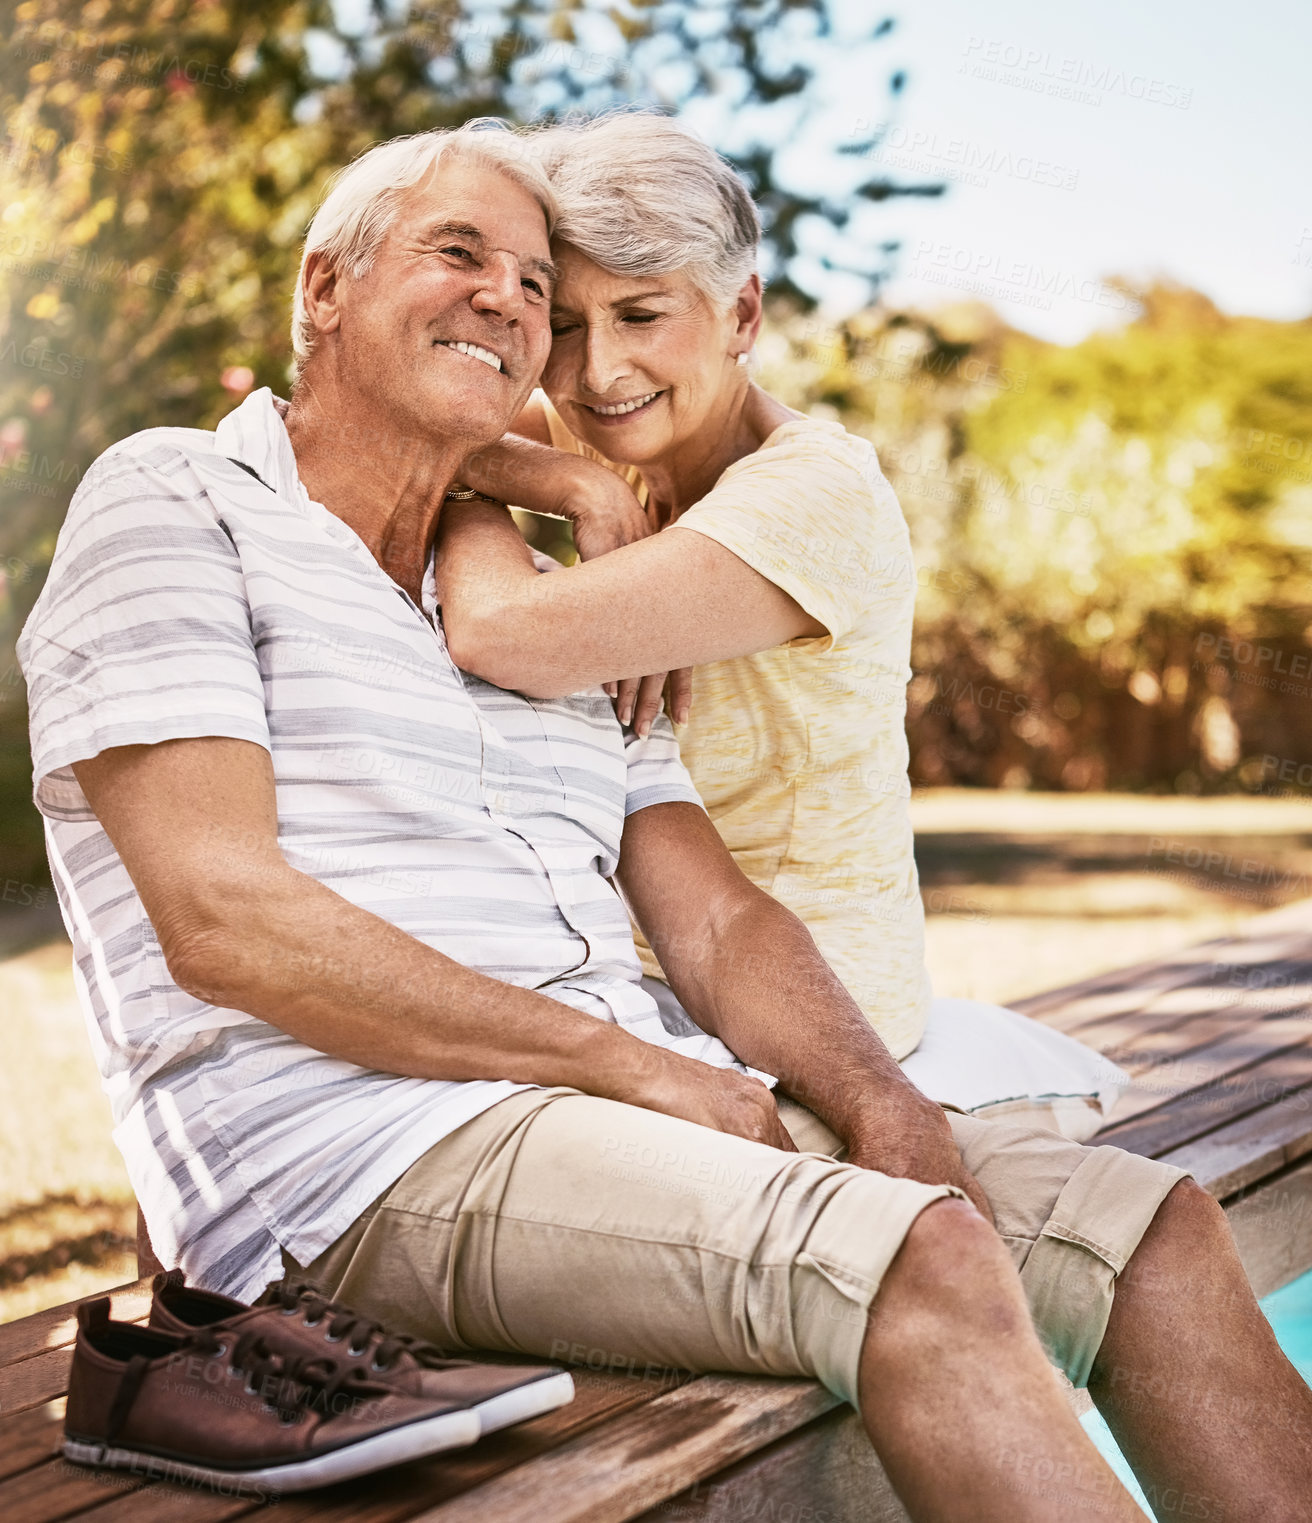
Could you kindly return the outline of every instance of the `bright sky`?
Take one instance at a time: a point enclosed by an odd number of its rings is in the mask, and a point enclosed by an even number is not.
[[[1202,290],[1225,310],[1293,320],[1312,313],[1312,4],[1307,0],[1248,0],[1238,8],[1213,0],[887,0],[834,0],[839,23],[855,37],[889,14],[896,20],[891,35],[864,50],[847,42],[827,50],[815,93],[828,110],[822,127],[829,142],[856,141],[878,121],[892,121],[876,159],[895,180],[950,182],[941,198],[899,198],[868,207],[854,229],[872,246],[894,237],[903,245],[886,297],[891,304],[931,307],[972,297],[988,301],[1013,325],[1064,343],[1133,314],[1107,277],[1167,277]],[[795,138],[779,157],[787,179],[810,188],[830,181],[844,167],[816,142]],[[687,119],[723,148],[752,127],[750,114],[713,99],[693,103]],[[602,0],[592,0],[573,18],[584,46],[623,52]],[[858,305],[862,290],[814,265],[806,281],[836,314]],[[335,0],[339,14],[364,23],[368,0]],[[909,77],[900,101],[889,97],[886,79],[900,67]],[[478,28],[486,0],[463,0],[464,23]],[[789,36],[772,38],[782,58],[810,51]]]
[[[1074,341],[1098,325],[1124,317],[1104,277],[1165,275],[1202,290],[1225,310],[1289,319],[1312,312],[1312,85],[1312,6],[1305,0],[1252,0],[1238,8],[1212,0],[902,0],[892,3],[897,28],[875,55],[910,74],[882,152],[890,170],[907,180],[958,177],[941,200],[900,198],[875,208],[881,233],[903,241],[897,278],[885,289],[890,303],[930,306],[976,294],[998,308],[1010,323],[1054,340]],[[866,75],[834,76],[834,99],[852,119],[888,117],[882,74],[874,82]],[[871,0],[845,0],[852,15],[871,14]]]

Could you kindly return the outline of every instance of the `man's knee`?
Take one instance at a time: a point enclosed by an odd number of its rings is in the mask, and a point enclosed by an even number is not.
[[[1184,1254],[1195,1260],[1220,1246],[1233,1243],[1228,1221],[1221,1205],[1190,1176],[1178,1181],[1163,1198],[1127,1267],[1126,1277],[1133,1278],[1136,1273],[1142,1274],[1149,1262],[1168,1256]]]
[[[1179,1180],[1163,1198],[1141,1239],[1115,1283],[1116,1296],[1123,1301],[1128,1294],[1137,1298],[1157,1291],[1171,1297],[1179,1293],[1181,1278],[1207,1272],[1220,1254],[1230,1258],[1237,1253],[1226,1214],[1218,1202],[1190,1177]]]
[[[932,1326],[949,1336],[966,1328],[1005,1335],[1028,1324],[1028,1311],[1017,1274],[1005,1247],[991,1225],[966,1201],[949,1198],[934,1202],[919,1214],[889,1267],[871,1309],[872,1327],[901,1322],[908,1334],[919,1340],[931,1335]]]
[[[1229,1226],[1224,1210],[1218,1201],[1190,1176],[1180,1180],[1169,1190],[1158,1209],[1150,1230],[1157,1229],[1173,1234],[1201,1232],[1210,1235],[1229,1236]]]

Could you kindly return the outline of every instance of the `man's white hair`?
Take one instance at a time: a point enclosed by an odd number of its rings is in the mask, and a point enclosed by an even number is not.
[[[555,234],[611,273],[636,276],[665,274],[684,269],[716,308],[728,308],[756,268],[762,231],[759,216],[748,189],[731,166],[695,134],[666,116],[649,111],[622,110],[532,131],[525,137],[548,173],[560,206]]]
[[[486,130],[506,126],[496,119],[482,118],[455,129],[440,129],[391,139],[369,149],[335,175],[308,229],[293,300],[292,339],[298,374],[312,352],[318,334],[306,310],[302,284],[310,254],[323,251],[338,271],[357,278],[368,272],[405,192],[417,184],[448,155],[493,169],[528,191],[543,209],[549,236],[557,218],[557,200],[542,166],[526,148],[525,140],[510,130]]]

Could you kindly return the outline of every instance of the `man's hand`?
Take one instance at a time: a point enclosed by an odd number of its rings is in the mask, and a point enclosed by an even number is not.
[[[646,1061],[634,1073],[631,1087],[612,1091],[612,1098],[694,1122],[711,1129],[735,1135],[785,1151],[798,1151],[779,1114],[772,1090],[761,1081],[728,1068],[716,1068],[702,1061],[653,1046],[642,1055]]]
[[[908,1080],[863,1013],[825,962],[802,921],[747,880],[705,813],[691,804],[671,802],[634,812],[626,819],[618,876],[627,902],[683,1006],[702,1029],[720,1038],[738,1057],[756,1069],[778,1075],[782,1090],[815,1112],[848,1147],[850,1162],[894,1176],[958,1186],[991,1222],[987,1198],[963,1164],[945,1113]]]
[[[946,1116],[941,1107],[907,1085],[907,1089],[883,1089],[878,1110],[852,1124],[847,1137],[849,1162],[893,1176],[934,1184],[945,1183],[960,1187],[990,1224],[995,1220],[986,1197],[977,1180],[966,1170]]]

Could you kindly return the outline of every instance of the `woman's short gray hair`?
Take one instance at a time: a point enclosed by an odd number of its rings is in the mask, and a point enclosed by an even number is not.
[[[618,275],[659,275],[684,269],[715,306],[727,309],[756,269],[762,228],[749,190],[728,162],[690,131],[664,115],[641,111],[620,111],[536,130],[526,137],[548,173],[560,204],[555,234],[602,267]]]
[[[537,156],[527,151],[524,138],[510,130],[485,130],[506,124],[486,117],[454,129],[440,129],[391,139],[369,149],[335,175],[308,229],[293,300],[292,339],[298,373],[313,349],[317,334],[305,306],[302,284],[307,261],[313,252],[327,253],[336,268],[357,279],[368,272],[404,194],[449,155],[496,170],[532,194],[542,208],[550,235],[557,219],[557,200]]]

